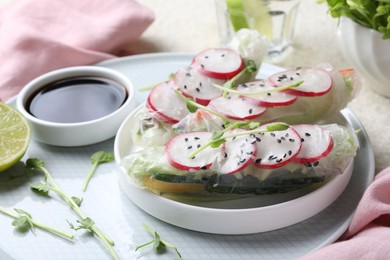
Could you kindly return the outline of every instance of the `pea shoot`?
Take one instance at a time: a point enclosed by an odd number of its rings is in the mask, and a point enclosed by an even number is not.
[[[98,151],[92,155],[90,160],[92,164],[92,167],[88,173],[84,181],[82,188],[83,191],[87,191],[86,190],[91,179],[94,174],[95,173],[98,166],[100,164],[113,161],[114,160],[114,156],[112,153],[104,151]]]
[[[175,260],[183,260],[183,259],[180,253],[177,248],[168,242],[162,239],[158,233],[145,224],[143,224],[143,226],[149,233],[153,235],[153,240],[150,241],[137,247],[135,250],[136,251],[140,250],[139,249],[149,245],[153,244],[153,248],[156,252],[160,254],[165,252],[167,247],[175,251],[176,253],[176,255]]]
[[[229,119],[223,115],[210,108],[206,106],[204,106],[195,102],[193,99],[185,97],[180,91],[176,90],[174,90],[177,95],[186,102],[186,106],[189,112],[192,113],[196,112],[197,109],[201,109],[210,113],[224,120],[225,121],[229,121]]]
[[[69,240],[73,240],[74,239],[74,235],[69,234],[56,228],[43,224],[33,219],[31,215],[27,212],[21,209],[14,208],[15,213],[6,209],[6,208],[0,206],[0,212],[13,218],[14,219],[12,223],[12,225],[16,228],[20,230],[25,231],[32,230],[30,231],[34,232],[35,227],[40,229],[51,233],[60,237],[65,238]]]
[[[248,92],[238,91],[234,89],[224,87],[217,84],[212,84],[213,87],[217,88],[229,93],[236,94],[243,96],[247,96],[248,97],[253,96],[266,95],[269,93],[277,92],[287,90],[296,87],[300,86],[304,81],[302,80],[289,85],[275,88],[271,90],[264,90],[260,91]]]
[[[212,148],[216,148],[220,146],[226,142],[228,138],[232,138],[238,136],[248,135],[252,135],[261,133],[265,132],[282,131],[288,129],[289,125],[282,123],[276,123],[268,125],[264,128],[257,128],[259,125],[254,122],[238,122],[233,124],[229,127],[228,127],[223,130],[214,132],[208,142],[202,145],[197,149],[187,156],[190,158],[194,158],[198,154],[205,149],[210,146]],[[225,135],[226,131],[245,126],[251,130],[242,131]]]
[[[252,60],[247,60],[245,63],[245,68],[242,70],[232,78],[223,84],[223,90],[233,89],[237,84],[241,77],[245,76],[245,74],[251,74],[257,71],[257,67],[254,61]]]
[[[69,196],[63,191],[60,188],[54,180],[49,172],[45,167],[44,161],[36,158],[31,158],[26,161],[26,167],[32,170],[37,169],[43,172],[45,177],[45,182],[43,182],[31,185],[32,190],[36,191],[42,195],[47,195],[50,191],[54,192],[62,198],[80,218],[79,222],[81,226],[76,228],[74,225],[70,224],[70,227],[76,230],[81,229],[88,229],[98,237],[114,259],[120,259],[113,248],[114,244],[114,241],[106,235],[97,227],[93,221],[82,212],[79,205],[81,202],[74,198]]]

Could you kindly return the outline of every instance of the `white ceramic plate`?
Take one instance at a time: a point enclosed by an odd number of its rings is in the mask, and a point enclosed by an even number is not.
[[[353,170],[353,163],[351,163],[344,173],[335,177],[319,188],[313,191],[309,189],[302,189],[282,194],[265,195],[223,202],[204,202],[199,205],[184,203],[165,198],[135,186],[123,167],[118,171],[121,187],[130,199],[139,207],[150,214],[168,223],[192,230],[217,234],[249,234],[270,231],[292,225],[311,217],[323,210],[336,200],[348,184]],[[133,111],[120,127],[115,140],[114,151],[116,160],[119,166],[122,158],[140,148],[132,142],[130,133],[137,123],[135,115],[144,105],[143,104]]]
[[[352,215],[365,189],[372,181],[374,173],[373,152],[364,128],[359,134],[360,148],[354,163],[354,170],[347,187],[338,199],[327,208],[316,215],[295,225],[269,232],[247,235],[215,235],[191,231],[168,224],[149,215],[132,203],[120,189],[116,175],[117,169],[114,162],[101,165],[92,180],[86,193],[81,192],[82,182],[91,165],[89,161],[90,155],[98,150],[113,150],[114,139],[94,145],[75,148],[56,147],[32,142],[24,159],[31,157],[38,157],[45,161],[48,168],[57,182],[68,194],[84,197],[82,208],[116,243],[115,249],[122,259],[173,259],[174,254],[170,252],[157,256],[150,247],[134,253],[136,246],[151,240],[150,234],[143,229],[142,224],[146,224],[155,229],[166,240],[177,246],[185,259],[295,259],[334,241],[345,231],[349,224]],[[98,240],[80,230],[74,242],[69,242],[38,230],[34,233],[21,233],[14,230],[9,217],[0,214],[0,259],[102,259],[111,259]],[[19,165],[0,175],[0,205],[10,209],[20,208],[30,212],[35,219],[71,232],[66,221],[75,222],[76,217],[60,199],[54,195],[50,198],[42,198],[30,191],[28,184],[42,180],[42,175],[23,175],[23,168]],[[99,64],[118,70],[131,78],[136,88],[166,79],[166,75],[187,64],[191,59],[191,54],[160,54],[138,55],[132,57],[117,59]],[[353,129],[363,129],[362,125],[349,109],[342,112]],[[147,93],[137,93],[141,101]]]

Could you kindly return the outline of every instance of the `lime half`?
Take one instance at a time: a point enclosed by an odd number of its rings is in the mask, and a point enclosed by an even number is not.
[[[272,22],[268,6],[266,0],[226,0],[227,7],[229,14],[231,23],[234,31],[238,31],[239,29],[246,28],[257,30],[261,34],[265,36],[270,40],[272,37]]]
[[[5,170],[9,168],[21,160],[27,149],[30,141],[31,131],[29,126],[26,120],[20,112],[15,108],[10,105],[0,102],[0,172]]]

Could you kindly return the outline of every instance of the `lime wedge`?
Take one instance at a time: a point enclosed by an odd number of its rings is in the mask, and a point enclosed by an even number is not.
[[[272,22],[266,0],[226,0],[227,7],[229,14],[231,23],[235,32],[240,29],[245,28],[256,30],[261,34],[265,36],[270,40],[272,37]]]
[[[26,120],[20,112],[15,108],[10,105],[0,102],[0,172],[5,170],[9,168],[21,160],[27,149],[30,141],[31,130]]]

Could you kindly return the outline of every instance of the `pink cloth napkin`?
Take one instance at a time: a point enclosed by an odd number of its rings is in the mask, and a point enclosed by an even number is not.
[[[390,259],[390,167],[378,174],[373,182],[368,188],[358,206],[351,223],[348,229],[342,237],[336,242],[304,257],[300,260],[323,259],[327,259],[331,260],[336,259],[348,260],[365,259]]]
[[[133,0],[13,0],[0,10],[0,100],[4,101],[17,94],[24,85],[37,76],[56,69],[72,66],[92,64],[107,59],[113,58],[120,48],[138,38],[154,20],[154,15],[152,11]]]

